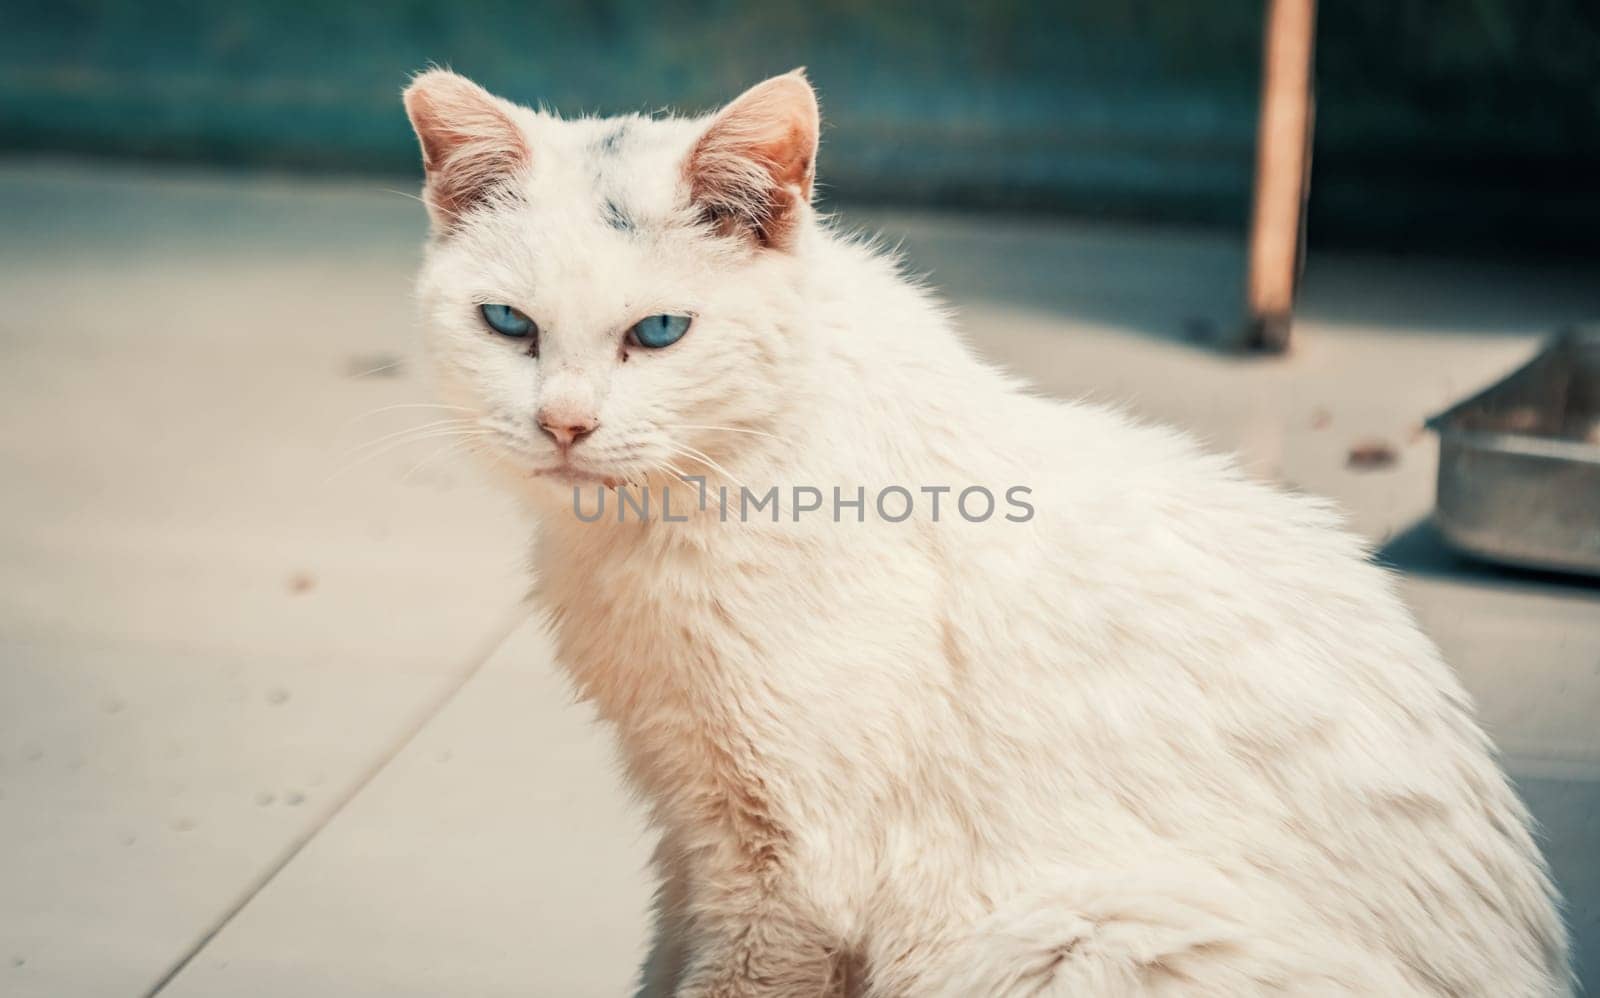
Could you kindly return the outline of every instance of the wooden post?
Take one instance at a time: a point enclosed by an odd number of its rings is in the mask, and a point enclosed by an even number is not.
[[[1316,0],[1267,0],[1262,83],[1247,283],[1247,345],[1278,352],[1288,347],[1297,284],[1303,260],[1305,203],[1309,187],[1313,107],[1313,63]]]

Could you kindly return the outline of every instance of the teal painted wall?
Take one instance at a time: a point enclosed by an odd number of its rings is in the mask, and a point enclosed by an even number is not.
[[[6,0],[0,43],[0,146],[9,149],[331,170],[414,172],[415,153],[396,97],[408,73],[430,62],[448,64],[508,96],[573,112],[655,108],[706,109],[764,76],[806,64],[819,88],[828,124],[821,170],[828,194],[844,200],[910,202],[1243,225],[1247,211],[1259,61],[1260,3],[1237,0],[1128,0],[1122,3],[928,2],[855,3],[829,0],[759,4],[617,0],[596,3],[243,0],[160,2]],[[1588,0],[1462,0],[1324,0],[1312,239],[1390,246],[1468,240],[1538,248],[1572,248],[1600,221],[1600,190],[1586,179],[1600,167],[1600,5]]]
[[[1393,247],[1470,247],[1479,252],[1550,251],[1600,257],[1600,0],[1322,0],[1319,23],[1317,136],[1313,172],[1312,237]]]

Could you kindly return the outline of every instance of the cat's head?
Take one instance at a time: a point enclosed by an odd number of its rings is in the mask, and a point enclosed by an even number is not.
[[[634,116],[569,120],[512,104],[445,70],[420,74],[405,91],[405,107],[421,143],[432,232],[418,286],[428,344],[447,401],[465,408],[480,448],[535,489],[584,481],[642,481],[648,474],[705,474],[719,458],[763,439],[761,429],[786,403],[786,367],[800,347],[795,321],[814,221],[810,205],[819,122],[815,95],[800,71],[760,83],[714,115],[697,119]]]

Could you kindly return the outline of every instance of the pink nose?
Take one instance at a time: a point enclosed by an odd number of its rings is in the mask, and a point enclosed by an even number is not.
[[[597,418],[590,415],[581,415],[557,409],[541,408],[537,415],[539,426],[555,440],[560,448],[566,449],[578,440],[594,431],[599,425]]]

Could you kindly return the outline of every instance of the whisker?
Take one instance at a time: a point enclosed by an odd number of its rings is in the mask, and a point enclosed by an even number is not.
[[[387,412],[405,409],[428,409],[467,412],[473,412],[477,411],[468,407],[435,403],[414,402],[391,404],[369,410],[352,417],[343,423],[335,435],[341,434],[355,424]]]
[[[474,435],[480,432],[487,432],[471,426],[446,426],[419,429],[390,440],[374,442],[378,447],[365,454],[361,453],[360,449],[348,456],[362,460],[373,458],[407,444],[458,435]]]
[[[748,488],[743,482],[722,465],[718,463],[703,451],[677,441],[673,441],[668,445],[680,455],[691,458],[705,464],[742,488]]]
[[[464,439],[448,442],[435,450],[426,457],[409,468],[400,478],[400,484],[404,484],[425,467],[443,457],[470,451],[472,442],[482,434],[475,434]]]
[[[353,379],[359,379],[364,378],[401,367],[404,363],[404,360],[398,358],[387,363],[363,370],[351,373],[348,376]]]
[[[447,427],[440,428],[395,440],[348,463],[331,474],[324,481],[322,485],[326,486],[339,477],[380,457],[404,445],[437,439],[444,439],[453,437],[474,438],[489,435],[492,431],[468,427]]]
[[[458,426],[463,427],[471,425],[477,420],[457,417],[439,420],[419,425],[405,428],[357,445],[349,450],[345,456],[350,457],[367,449],[408,435],[446,427]]]
[[[724,477],[740,487],[743,492],[754,494],[745,483],[701,451],[674,441],[669,441],[664,444],[679,455],[704,464],[716,471]],[[774,504],[779,518],[783,516],[783,508],[781,498],[775,498]]]
[[[669,461],[662,460],[644,469],[646,475],[663,470],[669,472],[683,484],[691,484],[689,474]]]
[[[746,428],[729,426],[703,424],[674,424],[670,425],[663,425],[662,429],[683,429],[721,431],[749,434],[768,438],[780,442],[792,445],[792,441],[768,432]]]
[[[439,210],[451,216],[457,220],[463,220],[464,216],[453,210],[440,205],[431,204],[424,198],[412,193],[393,189],[379,188],[380,192],[392,194],[408,198],[424,205],[432,210]]]

